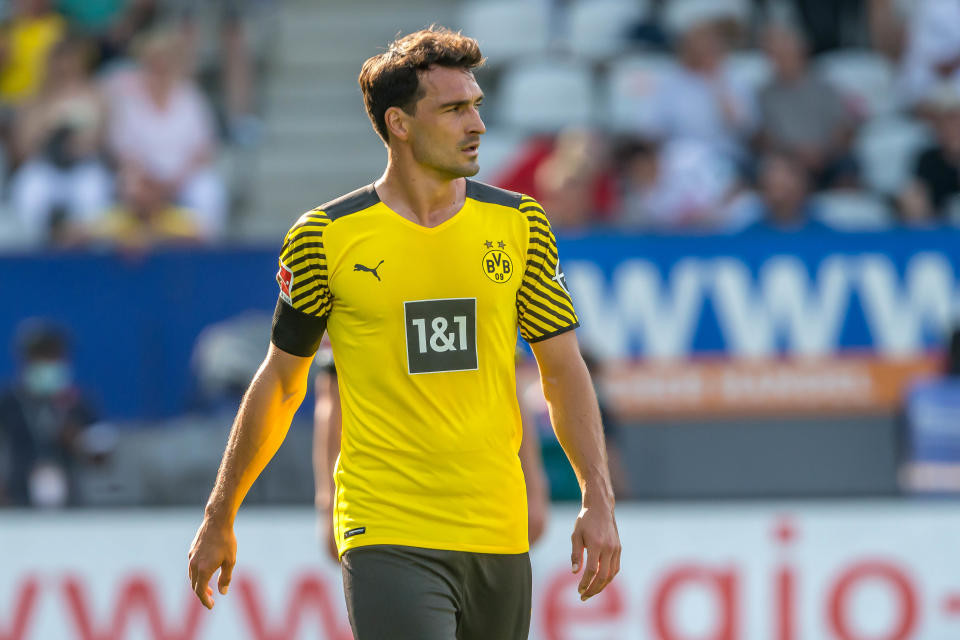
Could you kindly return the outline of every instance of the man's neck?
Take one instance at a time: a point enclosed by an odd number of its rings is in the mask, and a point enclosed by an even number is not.
[[[434,175],[417,165],[394,161],[392,156],[382,177],[375,182],[374,186],[382,202],[393,211],[425,227],[435,227],[452,217],[464,205],[466,181],[461,178],[451,178]]]

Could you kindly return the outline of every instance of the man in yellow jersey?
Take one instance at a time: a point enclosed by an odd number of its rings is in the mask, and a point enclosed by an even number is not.
[[[338,368],[342,414],[341,452],[335,470],[334,532],[340,554],[349,619],[357,640],[504,640],[527,638],[531,600],[524,481],[517,453],[522,435],[515,387],[514,350],[517,330],[533,346],[556,431],[582,486],[583,507],[572,529],[572,571],[585,570],[578,587],[583,600],[600,592],[619,570],[620,547],[597,401],[573,331],[578,326],[546,215],[533,199],[466,179],[478,172],[478,143],[485,129],[478,111],[483,95],[471,71],[484,62],[476,41],[439,27],[407,35],[364,63],[359,80],[369,116],[388,149],[388,165],[381,179],[302,215],[285,237],[277,278],[280,288],[269,350],[242,403],[201,524],[190,550],[189,572],[193,588],[205,607],[214,606],[209,580],[219,568],[219,592],[226,594],[237,553],[233,522],[243,497],[279,446],[305,393],[310,363],[325,331],[329,334]]]

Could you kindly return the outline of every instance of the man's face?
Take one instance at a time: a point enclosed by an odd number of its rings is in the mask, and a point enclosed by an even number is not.
[[[420,75],[420,87],[424,94],[416,104],[412,115],[406,114],[409,135],[408,140],[416,162],[450,178],[473,176],[479,171],[478,152],[480,137],[486,130],[478,109],[484,97],[472,73],[459,68],[434,67]]]

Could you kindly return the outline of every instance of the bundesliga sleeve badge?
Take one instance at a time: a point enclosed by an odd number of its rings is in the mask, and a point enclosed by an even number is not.
[[[292,306],[291,292],[293,287],[293,272],[280,260],[280,266],[276,278],[279,285],[281,298],[286,302]]]

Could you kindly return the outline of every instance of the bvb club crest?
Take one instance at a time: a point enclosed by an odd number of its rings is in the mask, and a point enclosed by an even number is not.
[[[501,249],[492,249],[485,253],[482,260],[482,268],[485,275],[494,282],[499,283],[504,283],[510,280],[513,274],[514,268],[514,264],[508,253]]]

